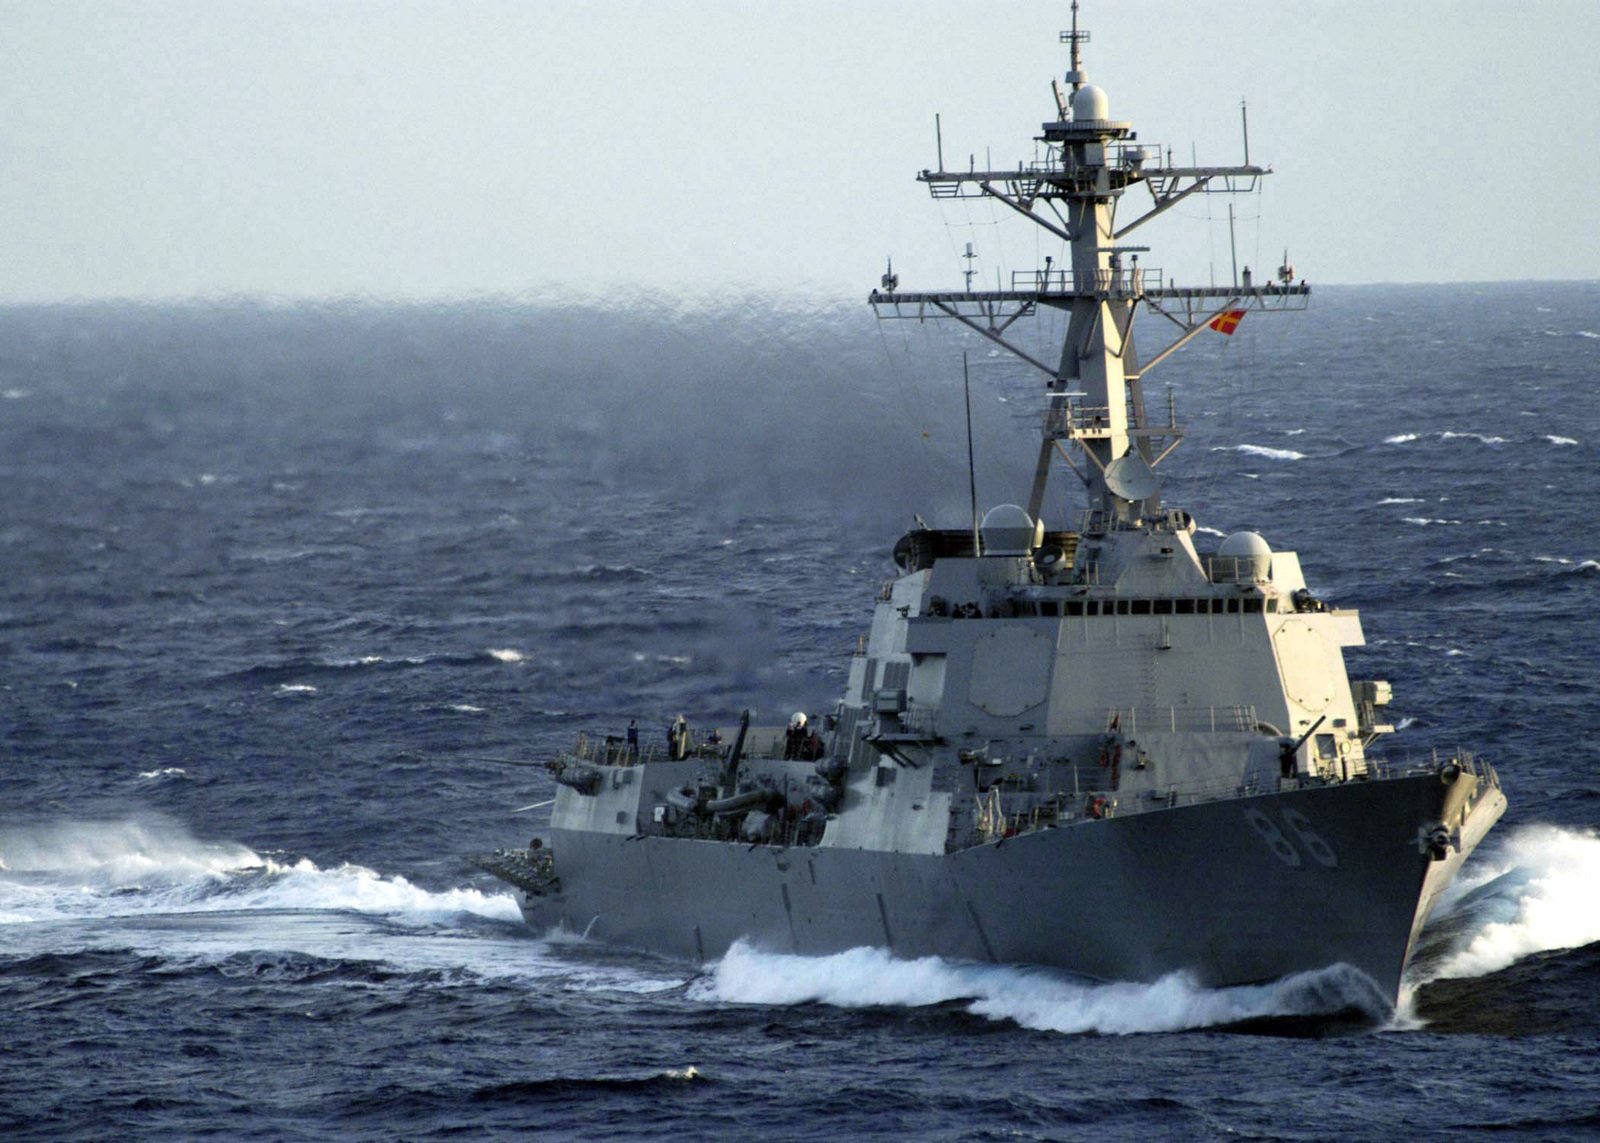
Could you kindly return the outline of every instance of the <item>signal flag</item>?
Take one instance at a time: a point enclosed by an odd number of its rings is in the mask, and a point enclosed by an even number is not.
[[[1233,334],[1245,315],[1245,310],[1229,310],[1218,314],[1208,324],[1209,328],[1229,336]]]

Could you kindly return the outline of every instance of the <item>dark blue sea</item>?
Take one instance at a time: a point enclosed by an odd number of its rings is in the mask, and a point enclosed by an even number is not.
[[[1101,985],[1039,970],[893,959],[878,949],[808,960],[742,947],[706,969],[525,929],[509,896],[461,855],[525,841],[544,827],[552,784],[537,763],[584,731],[716,721],[831,709],[897,538],[919,512],[936,527],[968,520],[960,352],[972,358],[980,501],[1023,499],[1036,450],[1037,384],[978,340],[914,322],[876,324],[867,307],[660,297],[443,306],[79,305],[0,309],[0,1134],[7,1139],[1200,1139],[1593,1138],[1600,1134],[1600,540],[1600,283],[1326,288],[1303,316],[1251,316],[1233,338],[1208,335],[1149,376],[1153,405],[1172,397],[1191,434],[1169,463],[1166,496],[1214,536],[1246,527],[1299,554],[1318,595],[1362,610],[1370,646],[1351,655],[1351,675],[1394,683],[1392,756],[1467,748],[1498,767],[1511,807],[1429,929],[1400,1013],[1367,1020],[1293,982],[1209,992],[1184,981]],[[1055,484],[1050,526],[1074,527],[1081,505]]]

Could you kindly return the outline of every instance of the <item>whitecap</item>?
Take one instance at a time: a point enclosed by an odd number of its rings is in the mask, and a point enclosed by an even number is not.
[[[1505,443],[1505,438],[1498,436],[1490,435],[1474,432],[1456,432],[1447,430],[1439,434],[1441,440],[1468,439],[1475,440],[1483,444],[1492,446]]]
[[[308,684],[280,684],[277,689],[277,693],[281,695],[304,694],[312,694],[317,693],[318,688]]]
[[[1576,336],[1587,339],[1600,339],[1600,333],[1587,330],[1577,330]]]
[[[1415,433],[1403,433],[1384,438],[1384,444],[1398,444],[1409,443],[1419,439],[1419,434]]]
[[[165,779],[187,777],[186,769],[179,767],[166,767],[148,771],[139,772],[138,777],[142,779]]]
[[[520,651],[513,649],[503,648],[499,649],[489,649],[486,653],[492,658],[503,663],[519,663],[525,660],[524,654]]]
[[[1378,503],[1381,505],[1422,503],[1425,501],[1421,498],[1397,497],[1383,498]]]
[[[660,653],[636,652],[631,653],[632,661],[636,663],[653,663],[667,665],[687,665],[693,661],[691,656]]]
[[[465,703],[460,703],[456,704],[450,704],[447,709],[461,713],[471,714],[484,713],[485,708]]]
[[[1211,451],[1235,451],[1246,455],[1257,456],[1268,459],[1288,461],[1293,461],[1305,459],[1306,454],[1294,450],[1273,448],[1251,444],[1242,444],[1231,446],[1215,446]]]
[[[1546,434],[1544,439],[1554,446],[1575,446],[1579,443],[1576,439],[1568,437],[1551,434]]]
[[[323,660],[323,665],[341,669],[354,667],[378,665],[388,661],[385,657],[378,655],[368,655],[355,658],[338,658]],[[418,663],[422,661],[413,659],[404,662]]]

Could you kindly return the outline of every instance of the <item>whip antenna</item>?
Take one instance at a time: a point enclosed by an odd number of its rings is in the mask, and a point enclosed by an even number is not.
[[[981,555],[980,532],[975,480],[975,471],[970,393],[970,375],[967,352],[963,350],[963,372],[966,414],[966,422],[971,518],[975,556]]]

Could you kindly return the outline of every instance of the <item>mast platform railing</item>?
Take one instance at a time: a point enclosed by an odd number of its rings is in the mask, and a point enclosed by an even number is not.
[[[1066,304],[1076,299],[1123,300],[1143,298],[1150,294],[1187,296],[1185,292],[1161,287],[1161,269],[1134,266],[1091,270],[1045,270],[1013,271],[1008,290],[871,291],[868,300],[881,317],[928,317],[925,307],[995,318],[1003,313],[1026,316],[1037,303]],[[1238,291],[1222,291],[1216,296],[1229,297]],[[916,307],[912,313],[903,312],[901,306]]]
[[[1282,303],[1282,308],[1305,308],[1304,304],[1292,306],[1291,301],[1309,299],[1311,288],[1306,282],[1283,284],[1275,281],[1257,285],[1178,286],[1174,281],[1164,287],[1158,279],[1145,285],[1143,294],[1151,299],[1222,299],[1237,298],[1244,302],[1257,302],[1263,309],[1274,303]]]
[[[973,164],[967,170],[923,169],[917,176],[935,199],[974,199],[992,196],[999,190],[1022,203],[1080,195],[1103,196],[1106,190],[1099,176],[1108,172],[1116,192],[1146,181],[1157,203],[1191,194],[1252,194],[1270,169],[1254,165],[1214,166],[1170,165],[1170,156],[1159,146],[1131,141],[1110,143],[1106,163],[1076,163],[1059,154],[1021,163],[1010,169],[979,169]]]
[[[1068,394],[1054,394],[1049,398],[1043,417],[1044,437],[1051,439],[1101,440],[1112,439],[1113,429],[1109,406],[1086,404]],[[1168,423],[1135,424],[1130,414],[1120,431],[1131,437],[1166,438],[1182,438],[1185,430],[1174,421],[1169,410]]]
[[[1238,310],[1246,313],[1298,311],[1308,309],[1311,287],[1306,282],[1286,283],[1273,280],[1263,284],[1253,284],[1247,280],[1243,285],[1178,286],[1174,281],[1163,287],[1159,281],[1147,285],[1141,297],[1148,308],[1187,329],[1209,321],[1220,310]]]
[[[1046,406],[1044,425],[1045,435],[1051,438],[1108,439],[1112,434],[1110,407],[1102,405],[1087,405],[1068,397],[1051,401]]]
[[[1163,272],[1158,268],[1135,265],[1092,270],[1058,269],[1012,272],[1012,290],[1020,293],[1090,295],[1120,298],[1143,296],[1147,288],[1160,289]]]
[[[1308,283],[1248,285],[1178,286],[1175,281],[1162,285],[1160,269],[1138,267],[1099,271],[1014,271],[1010,290],[870,291],[867,301],[877,309],[879,317],[927,318],[940,315],[926,312],[928,306],[992,316],[1002,312],[1000,307],[1015,306],[1024,317],[1038,304],[1065,304],[1079,298],[1110,300],[1140,299],[1156,312],[1195,319],[1211,316],[1221,307],[1251,311],[1294,311],[1308,308],[1311,289]],[[907,313],[901,307],[914,307]]]

